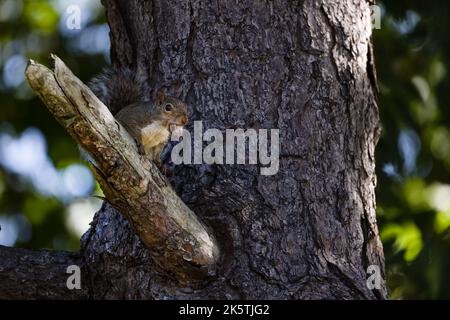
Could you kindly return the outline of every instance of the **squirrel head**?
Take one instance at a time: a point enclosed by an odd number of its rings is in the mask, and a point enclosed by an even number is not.
[[[188,120],[187,109],[187,105],[182,101],[171,96],[167,96],[163,90],[159,89],[155,95],[155,106],[160,109],[161,118],[168,127],[171,132],[178,128],[178,127],[182,127],[187,124]]]

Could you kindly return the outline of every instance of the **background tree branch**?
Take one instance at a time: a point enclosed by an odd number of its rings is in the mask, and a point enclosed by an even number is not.
[[[41,250],[30,250],[19,248],[13,248],[0,246],[0,299],[87,299],[89,296],[89,286],[86,285],[87,274],[85,271],[83,260],[79,253],[61,251]],[[67,278],[71,275],[67,273],[67,267],[71,265],[78,265],[81,269],[81,289],[69,290],[66,285]]]
[[[156,263],[165,270],[170,272],[183,283],[201,279],[214,273],[215,264],[219,256],[218,248],[214,237],[205,226],[174,192],[166,178],[156,168],[154,164],[138,155],[135,143],[126,131],[115,119],[108,109],[65,65],[58,57],[52,55],[54,71],[31,60],[26,70],[26,76],[31,86],[58,121],[70,134],[96,161],[94,169],[97,178],[109,202],[125,216],[141,240],[150,251]]]

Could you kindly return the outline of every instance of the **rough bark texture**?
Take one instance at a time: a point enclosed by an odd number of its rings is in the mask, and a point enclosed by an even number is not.
[[[370,47],[370,20],[369,3],[363,0],[245,1],[173,0],[103,0],[111,30],[111,54],[114,65],[134,65],[148,74],[148,87],[162,86],[186,100],[192,106],[190,121],[203,120],[204,128],[279,128],[281,141],[280,171],[276,176],[260,176],[258,166],[238,165],[186,165],[176,167],[171,181],[184,202],[213,230],[223,254],[217,275],[208,279],[199,287],[182,286],[156,268],[148,252],[122,216],[106,203],[97,214],[91,228],[82,238],[82,254],[89,278],[90,298],[197,299],[201,298],[292,299],[370,299],[387,297],[384,279],[380,290],[369,290],[366,285],[368,265],[378,265],[384,274],[384,258],[375,218],[375,192],[374,149],[378,138],[379,124],[373,66]]]
[[[94,270],[98,297],[191,298],[384,298],[387,290],[371,291],[366,288],[366,268],[373,263],[384,269],[383,254],[375,220],[375,194],[374,149],[378,136],[379,120],[370,66],[370,5],[364,1],[114,1],[105,1],[112,42],[112,61],[118,65],[136,65],[149,74],[149,88],[162,85],[188,102],[192,109],[191,120],[203,120],[205,128],[279,128],[281,136],[281,168],[276,176],[260,176],[256,166],[218,166],[198,165],[177,167],[172,181],[183,200],[213,228],[224,253],[224,261],[219,275],[196,291],[183,290],[155,272],[142,247],[113,209],[106,207],[96,215],[97,223],[83,240],[84,253]],[[122,261],[132,258],[132,267]],[[107,282],[112,278],[121,281]]]
[[[89,296],[87,281],[88,277],[83,260],[79,253],[43,250],[38,251],[0,246],[0,299],[87,299]],[[66,283],[69,275],[66,268],[71,265],[76,265],[80,267],[81,271],[81,289],[68,290]]]

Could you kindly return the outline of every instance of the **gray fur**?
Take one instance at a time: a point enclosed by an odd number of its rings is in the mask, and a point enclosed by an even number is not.
[[[144,85],[145,79],[138,76],[138,73],[129,68],[115,68],[107,67],[98,75],[91,80],[88,85],[94,93],[109,109],[113,115],[117,114],[121,109],[133,103],[145,100],[144,89]]]

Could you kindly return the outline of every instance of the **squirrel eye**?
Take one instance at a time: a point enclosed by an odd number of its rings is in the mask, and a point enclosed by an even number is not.
[[[165,107],[165,111],[170,112],[172,110],[173,106],[172,104],[166,104]]]

